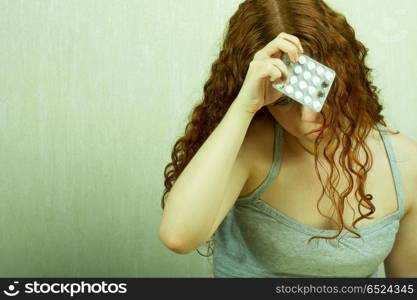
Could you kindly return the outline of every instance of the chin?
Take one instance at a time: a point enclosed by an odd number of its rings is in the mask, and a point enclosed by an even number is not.
[[[304,136],[304,137],[310,140],[314,140],[318,138],[317,137],[320,135],[320,131],[318,131],[313,133],[305,135]],[[327,130],[328,129],[325,129],[322,135],[322,138],[325,138]]]

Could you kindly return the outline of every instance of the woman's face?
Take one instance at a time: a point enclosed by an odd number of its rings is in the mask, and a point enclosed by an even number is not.
[[[298,102],[293,100],[285,95],[281,93],[277,101],[267,106],[268,110],[275,119],[288,133],[298,140],[302,145],[307,147],[310,150],[314,149],[314,142],[318,135],[318,132],[314,133],[309,132],[319,129],[323,123],[321,114]]]

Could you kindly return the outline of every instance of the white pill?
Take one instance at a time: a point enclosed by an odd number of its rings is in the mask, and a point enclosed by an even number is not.
[[[324,72],[324,68],[320,66],[318,66],[316,70],[319,75],[320,75]]]
[[[301,64],[305,64],[307,60],[306,59],[304,56],[300,56],[298,62]]]
[[[333,78],[333,73],[329,71],[327,71],[325,76],[326,76],[327,79],[330,80]]]
[[[308,88],[310,94],[313,95],[315,92],[316,94],[316,88],[312,86],[310,86],[309,89]]]
[[[303,96],[302,92],[298,91],[295,93],[295,97],[298,99],[301,99]]]
[[[314,76],[312,80],[315,85],[319,85],[320,81],[321,81],[319,77],[315,76]]]
[[[311,74],[310,72],[306,71],[304,74],[304,79],[308,80],[309,79],[310,79],[312,75]]]
[[[317,110],[321,107],[321,103],[317,101],[314,101],[313,103],[313,107]]]
[[[292,76],[290,79],[290,83],[292,84],[296,84],[298,81],[297,77],[296,76]]]
[[[316,66],[314,62],[309,62],[308,65],[308,69],[311,70],[315,68]]]
[[[301,66],[297,66],[294,68],[294,72],[297,74],[300,74],[302,71],[302,67]]]
[[[302,90],[306,88],[307,87],[307,83],[305,81],[301,81],[299,84],[299,88]]]
[[[294,92],[294,88],[290,85],[288,85],[287,87],[286,85],[285,92],[289,93],[293,93]]]
[[[307,96],[304,98],[304,102],[307,104],[309,104],[312,100],[313,99],[309,96]]]

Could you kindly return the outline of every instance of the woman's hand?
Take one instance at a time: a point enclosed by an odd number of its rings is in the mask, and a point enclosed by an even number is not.
[[[283,32],[281,32],[278,36],[255,54],[254,59],[250,62],[248,71],[242,86],[235,102],[242,106],[247,111],[251,113],[255,113],[264,106],[271,104],[275,101],[282,95],[279,91],[272,87],[272,83],[277,80],[284,81],[288,78],[288,71],[287,67],[281,59],[283,52],[287,53],[290,59],[294,62],[298,61],[299,56],[304,52],[302,48],[301,43],[297,37]]]

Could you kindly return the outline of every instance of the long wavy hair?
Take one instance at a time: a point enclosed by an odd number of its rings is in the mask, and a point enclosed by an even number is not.
[[[355,177],[357,185],[355,193],[360,215],[353,223],[353,227],[359,221],[372,215],[376,210],[372,202],[373,196],[365,193],[365,183],[373,162],[371,152],[365,141],[372,128],[379,124],[386,126],[382,113],[383,107],[379,102],[379,89],[372,84],[371,71],[365,64],[368,49],[356,39],[354,30],[348,23],[345,17],[331,8],[322,0],[246,0],[240,4],[236,12],[230,19],[219,56],[213,63],[210,76],[204,86],[204,95],[202,101],[193,109],[190,120],[186,127],[184,135],[176,141],[172,151],[172,161],[165,168],[165,189],[161,202],[162,210],[165,206],[165,197],[186,166],[224,116],[239,92],[254,54],[277,36],[281,31],[297,36],[300,40],[306,53],[319,62],[335,70],[337,75],[322,111],[323,125],[320,133],[315,142],[315,169],[322,186],[322,192],[316,206],[320,214],[334,222],[331,218],[320,213],[319,203],[325,193],[331,200],[337,214],[338,233],[333,236],[313,236],[309,241],[314,238],[333,239],[339,236],[344,227],[358,238],[362,236],[346,226],[343,220],[344,205],[348,196],[353,191]],[[323,139],[323,131],[327,128],[326,134],[332,136],[324,148],[323,156],[330,167],[330,173],[324,185],[317,167],[318,162],[317,146]],[[339,162],[343,173],[348,182],[348,187],[340,193],[337,189],[340,177],[340,173],[335,161],[335,151],[342,147]],[[206,243],[209,252],[206,256],[196,249],[199,254],[208,257],[213,253],[214,235]],[[255,117],[269,116],[268,108],[264,107],[256,113]],[[361,162],[358,156],[362,148],[365,154],[365,161]],[[369,211],[363,215],[360,209],[362,205]]]

